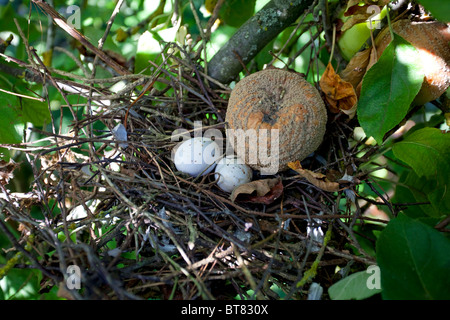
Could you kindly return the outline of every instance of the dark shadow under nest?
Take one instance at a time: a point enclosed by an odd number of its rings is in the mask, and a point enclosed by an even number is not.
[[[326,192],[302,178],[291,169],[277,175],[282,181],[282,195],[269,204],[233,201],[214,184],[214,175],[193,179],[176,172],[170,156],[176,142],[171,141],[171,133],[178,128],[193,129],[194,121],[202,121],[203,129],[214,128],[223,130],[229,90],[224,85],[212,90],[195,60],[181,59],[170,44],[162,54],[162,64],[153,66],[153,76],[135,75],[112,78],[108,83],[98,84],[99,89],[87,93],[86,114],[80,115],[76,106],[62,107],[74,118],[68,135],[51,128],[48,132],[32,130],[42,138],[38,142],[13,147],[25,153],[34,175],[32,190],[26,194],[11,193],[4,189],[1,206],[9,223],[21,224],[22,238],[13,244],[28,257],[33,268],[41,270],[44,277],[41,283],[41,292],[56,284],[60,286],[60,296],[72,299],[231,299],[237,298],[276,299],[306,299],[312,282],[318,283],[324,290],[323,298],[327,299],[326,288],[341,278],[335,267],[361,269],[375,263],[375,258],[361,250],[353,227],[376,219],[365,216],[358,203],[358,185],[369,177],[358,168],[376,149],[353,140],[353,124],[348,118],[334,115],[330,117],[325,141],[317,152],[302,163],[306,169],[327,174],[331,180],[341,182],[339,192]],[[72,274],[66,271],[73,265],[78,266],[81,273],[81,290],[67,290]],[[127,80],[127,86],[118,94],[110,93],[108,85]],[[30,250],[23,249],[30,235],[34,236]],[[119,136],[115,128],[126,129],[127,134]],[[312,231],[321,232],[317,239]],[[355,179],[339,180],[346,176]]]

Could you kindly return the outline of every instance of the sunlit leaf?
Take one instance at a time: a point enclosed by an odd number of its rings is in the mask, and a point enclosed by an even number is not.
[[[412,102],[422,86],[424,75],[418,52],[411,44],[398,35],[394,33],[394,39],[386,48],[378,61],[368,70],[363,79],[360,97],[357,108],[358,119],[367,136],[372,136],[380,145],[383,141],[383,138],[385,134],[403,120],[407,113]]]

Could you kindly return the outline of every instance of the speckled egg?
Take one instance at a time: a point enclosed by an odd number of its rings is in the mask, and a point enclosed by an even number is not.
[[[218,144],[209,138],[201,137],[195,137],[181,143],[176,150],[173,159],[173,161],[177,169],[182,172],[192,176],[205,175],[211,172],[215,168],[215,163],[220,157],[221,153]]]
[[[235,188],[252,180],[252,169],[241,160],[233,155],[229,155],[218,162],[216,166],[215,173],[215,179],[217,180],[217,184],[219,188],[226,192],[232,192]]]

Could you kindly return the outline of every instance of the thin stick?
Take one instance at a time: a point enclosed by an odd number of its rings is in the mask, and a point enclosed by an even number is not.
[[[53,18],[54,22],[62,29],[75,39],[79,41],[83,45],[95,54],[99,56],[105,63],[113,68],[118,74],[123,75],[130,74],[130,72],[120,65],[115,61],[108,56],[105,52],[99,49],[93,45],[86,39],[84,35],[77,30],[71,26],[67,24],[66,19],[62,16],[53,8],[42,0],[31,0],[38,6],[46,13]]]
[[[2,89],[0,89],[0,91],[13,95],[24,98],[28,99],[35,100],[42,102],[46,101],[46,99],[38,97],[31,97],[26,95],[20,94],[13,92]]]

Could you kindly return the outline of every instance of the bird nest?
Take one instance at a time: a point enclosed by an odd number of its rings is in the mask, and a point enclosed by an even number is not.
[[[363,270],[376,259],[362,249],[358,240],[365,225],[378,220],[363,214],[370,202],[361,203],[358,187],[369,176],[359,168],[377,148],[353,139],[354,124],[345,116],[336,115],[330,117],[324,142],[316,152],[302,162],[302,168],[314,176],[314,180],[292,169],[270,176],[253,175],[255,181],[275,181],[264,194],[245,194],[232,198],[216,186],[214,174],[198,177],[189,177],[177,171],[171,159],[172,150],[178,142],[172,135],[179,128],[187,129],[192,135],[213,128],[225,132],[224,120],[230,88],[209,79],[200,66],[200,57],[170,43],[161,53],[162,63],[152,65],[147,75],[128,75],[105,80],[71,79],[64,85],[81,88],[82,81],[88,90],[79,90],[87,101],[79,106],[71,104],[61,107],[61,112],[71,123],[68,132],[62,132],[55,118],[48,130],[31,129],[37,141],[12,147],[24,153],[34,176],[29,192],[25,194],[10,192],[3,187],[2,207],[6,220],[19,225],[20,239],[10,237],[14,247],[26,256],[32,267],[42,271],[41,292],[45,292],[55,285],[59,286],[59,296],[71,299],[305,299],[317,288],[323,288],[322,298],[327,298],[327,288],[343,276],[336,270]],[[124,84],[118,92],[112,89],[120,83]],[[323,186],[333,182],[333,191]]]

